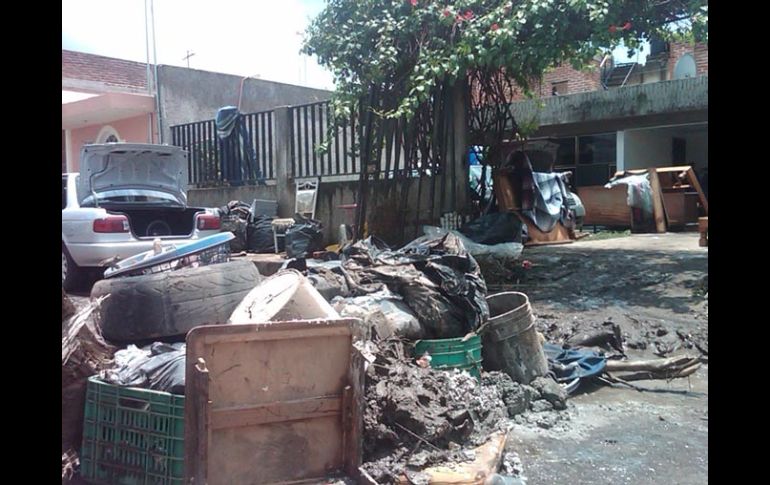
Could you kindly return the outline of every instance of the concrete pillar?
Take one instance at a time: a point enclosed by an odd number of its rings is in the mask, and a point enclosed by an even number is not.
[[[617,131],[616,140],[616,170],[621,171],[625,170],[625,131]]]
[[[274,127],[274,147],[275,151],[273,160],[276,179],[276,184],[278,199],[278,216],[282,218],[292,217],[295,206],[295,199],[292,181],[293,172],[292,174],[293,161],[291,157],[291,146],[292,124],[290,107],[286,106],[273,109]]]

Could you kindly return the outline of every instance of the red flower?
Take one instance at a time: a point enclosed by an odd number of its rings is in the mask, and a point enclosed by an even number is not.
[[[456,22],[459,23],[463,21],[463,16],[458,14],[456,17]]]
[[[532,263],[528,260],[523,260],[521,264],[523,268],[527,270],[531,269],[532,265]]]
[[[464,17],[465,20],[470,20],[472,19],[474,15],[472,11],[470,10],[469,10],[465,12]]]
[[[618,28],[614,25],[610,25],[609,30],[610,33],[615,33],[617,29]]]
[[[629,30],[632,26],[633,25],[629,22],[627,22],[623,25],[622,30]]]
[[[446,9],[444,9],[442,13],[443,17],[445,18],[451,15],[451,13],[448,8]]]
[[[493,31],[497,31],[499,28],[498,24],[496,23],[495,23],[491,25],[490,30]]]
[[[417,6],[418,0],[410,0],[411,5],[413,6]]]

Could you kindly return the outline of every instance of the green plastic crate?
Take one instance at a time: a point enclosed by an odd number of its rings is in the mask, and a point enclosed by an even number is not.
[[[84,418],[83,443],[81,453],[81,475],[91,483],[117,485],[171,485],[184,483],[184,396],[149,390],[117,386],[99,381],[95,376],[88,379]]]
[[[422,355],[427,351],[432,357],[430,364],[432,368],[441,369],[456,369],[465,370],[475,377],[480,377],[480,370],[482,358],[481,353],[482,343],[479,335],[474,335],[464,342],[462,338],[441,339],[431,340],[419,340],[415,342],[414,354],[416,358]]]

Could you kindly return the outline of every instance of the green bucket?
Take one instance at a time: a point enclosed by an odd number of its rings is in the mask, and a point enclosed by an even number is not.
[[[431,357],[431,367],[438,369],[456,369],[465,370],[475,377],[480,377],[480,371],[482,358],[481,353],[482,344],[481,339],[477,334],[464,341],[460,338],[425,340],[419,340],[415,342],[414,354],[417,358],[428,352]]]

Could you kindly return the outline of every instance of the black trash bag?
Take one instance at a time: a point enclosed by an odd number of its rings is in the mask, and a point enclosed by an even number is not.
[[[513,213],[502,213],[498,212],[485,215],[474,220],[462,226],[459,231],[464,235],[476,243],[490,245],[509,242],[516,242],[521,243],[522,239],[522,224],[520,219]]]
[[[100,376],[103,381],[121,386],[144,388],[184,395],[185,389],[185,358],[186,354],[185,343],[178,343],[172,344],[157,342],[141,349],[131,346],[115,353],[116,367],[102,372]]]
[[[235,237],[234,239],[230,241],[230,248],[232,252],[237,253],[246,250],[247,244],[248,225],[247,220],[231,213],[231,214],[221,218],[221,231],[223,232],[228,231],[233,233]]]
[[[358,295],[379,291],[385,285],[391,292],[401,295],[406,303],[418,318],[427,338],[452,338],[461,337],[477,328],[490,317],[486,298],[487,289],[477,263],[464,247],[461,240],[455,235],[449,233],[436,239],[426,236],[417,239],[396,251],[386,249],[385,245],[372,238],[353,244],[344,254],[345,258],[343,266],[353,283],[349,285],[352,293]]]
[[[255,253],[271,253],[275,252],[275,241],[272,226],[272,222],[273,218],[268,216],[258,216],[254,221],[248,224],[247,229],[247,240],[246,247],[247,251]],[[279,238],[279,243],[282,242],[283,238]]]
[[[305,258],[309,256],[314,252],[324,250],[323,239],[322,224],[318,221],[302,217],[298,214],[294,216],[295,224],[288,228],[285,234],[285,249],[288,258]]]

